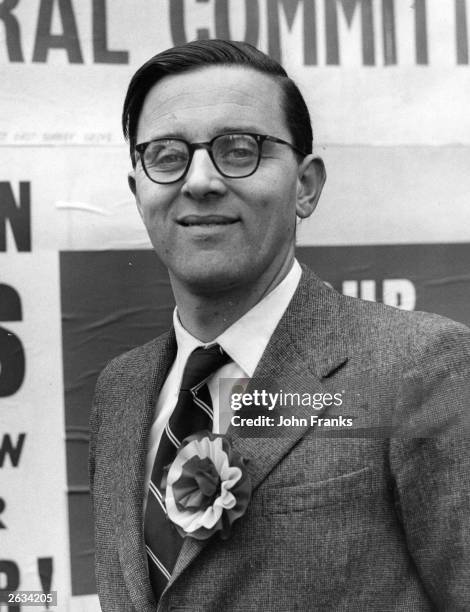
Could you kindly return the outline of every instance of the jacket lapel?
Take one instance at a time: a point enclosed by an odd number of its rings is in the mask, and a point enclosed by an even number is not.
[[[301,280],[292,300],[274,333],[258,366],[252,380],[274,382],[286,392],[299,392],[299,385],[310,393],[324,393],[328,391],[327,377],[346,363],[347,355],[342,334],[338,330],[344,329],[339,322],[342,318],[341,307],[342,296],[328,288],[309,270],[304,268]],[[286,435],[266,438],[256,437],[246,437],[240,434],[238,428],[231,426],[227,433],[235,450],[250,461],[249,468],[254,491],[311,427],[310,418],[313,409],[309,406],[295,406],[290,412],[300,418],[305,418],[308,425],[295,427]],[[211,541],[186,538],[171,577],[168,588],[184,570]],[[314,411],[319,417],[323,411]],[[288,410],[284,415],[289,416]]]
[[[143,508],[145,464],[147,449],[147,439],[152,423],[156,400],[176,354],[176,341],[173,330],[158,341],[146,358],[144,367],[137,369],[134,384],[135,393],[128,396],[122,420],[125,430],[121,436],[123,440],[122,455],[122,488],[118,496],[118,507],[120,543],[119,552],[122,570],[129,594],[136,609],[150,612],[156,609],[152,590],[148,577],[147,559],[143,531]]]

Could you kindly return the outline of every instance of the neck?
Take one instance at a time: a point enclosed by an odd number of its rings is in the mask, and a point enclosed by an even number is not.
[[[178,310],[178,314],[183,327],[196,338],[203,342],[211,342],[253,307],[275,288],[285,277],[291,269],[294,258],[293,253],[274,274],[271,270],[267,270],[262,276],[257,278],[255,282],[209,293],[195,290],[186,286],[170,276],[172,286]]]

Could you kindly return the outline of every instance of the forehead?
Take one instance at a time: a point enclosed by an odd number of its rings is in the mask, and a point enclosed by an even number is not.
[[[250,68],[235,66],[211,66],[185,73],[167,76],[151,88],[144,101],[137,127],[137,143],[162,136],[173,135],[191,140],[208,139],[226,130],[246,130],[288,138],[289,134],[285,121],[282,106],[282,92],[279,83],[270,76]]]

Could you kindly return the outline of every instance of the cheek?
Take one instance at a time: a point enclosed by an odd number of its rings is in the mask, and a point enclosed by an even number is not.
[[[275,250],[281,250],[287,243],[291,243],[294,239],[296,223],[296,214],[294,205],[289,205],[283,196],[286,194],[274,194],[268,199],[264,199],[261,203],[258,199],[251,212],[248,224],[251,245],[259,252],[263,252]]]
[[[136,199],[138,207],[145,224],[148,225],[152,225],[163,219],[169,207],[168,198],[165,194],[156,189],[146,181],[141,185],[137,184],[137,194]]]
[[[257,199],[262,202],[272,202],[276,208],[288,208],[289,204],[293,207],[295,207],[297,188],[297,173],[290,168],[279,167],[269,168],[269,171],[263,172],[252,176],[257,178],[250,187],[249,192],[253,201]]]
[[[286,185],[285,181],[279,180],[271,182],[269,193],[267,193],[265,189],[263,195],[258,198],[251,196],[254,203],[254,210],[257,210],[260,218],[266,224],[270,227],[283,227],[287,229],[286,225],[290,226],[295,222],[296,214],[296,190],[295,185],[290,184]]]

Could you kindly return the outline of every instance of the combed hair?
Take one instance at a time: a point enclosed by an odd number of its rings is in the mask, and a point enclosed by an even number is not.
[[[130,146],[130,152],[133,162],[135,162],[134,151],[138,122],[145,98],[152,87],[164,77],[214,65],[227,65],[244,66],[273,77],[280,85],[283,97],[282,102],[287,127],[291,134],[294,146],[306,154],[312,152],[313,135],[309,112],[305,102],[297,86],[280,64],[253,46],[244,42],[211,39],[193,41],[164,51],[155,55],[139,68],[130,81],[123,107],[122,122],[123,133]]]

